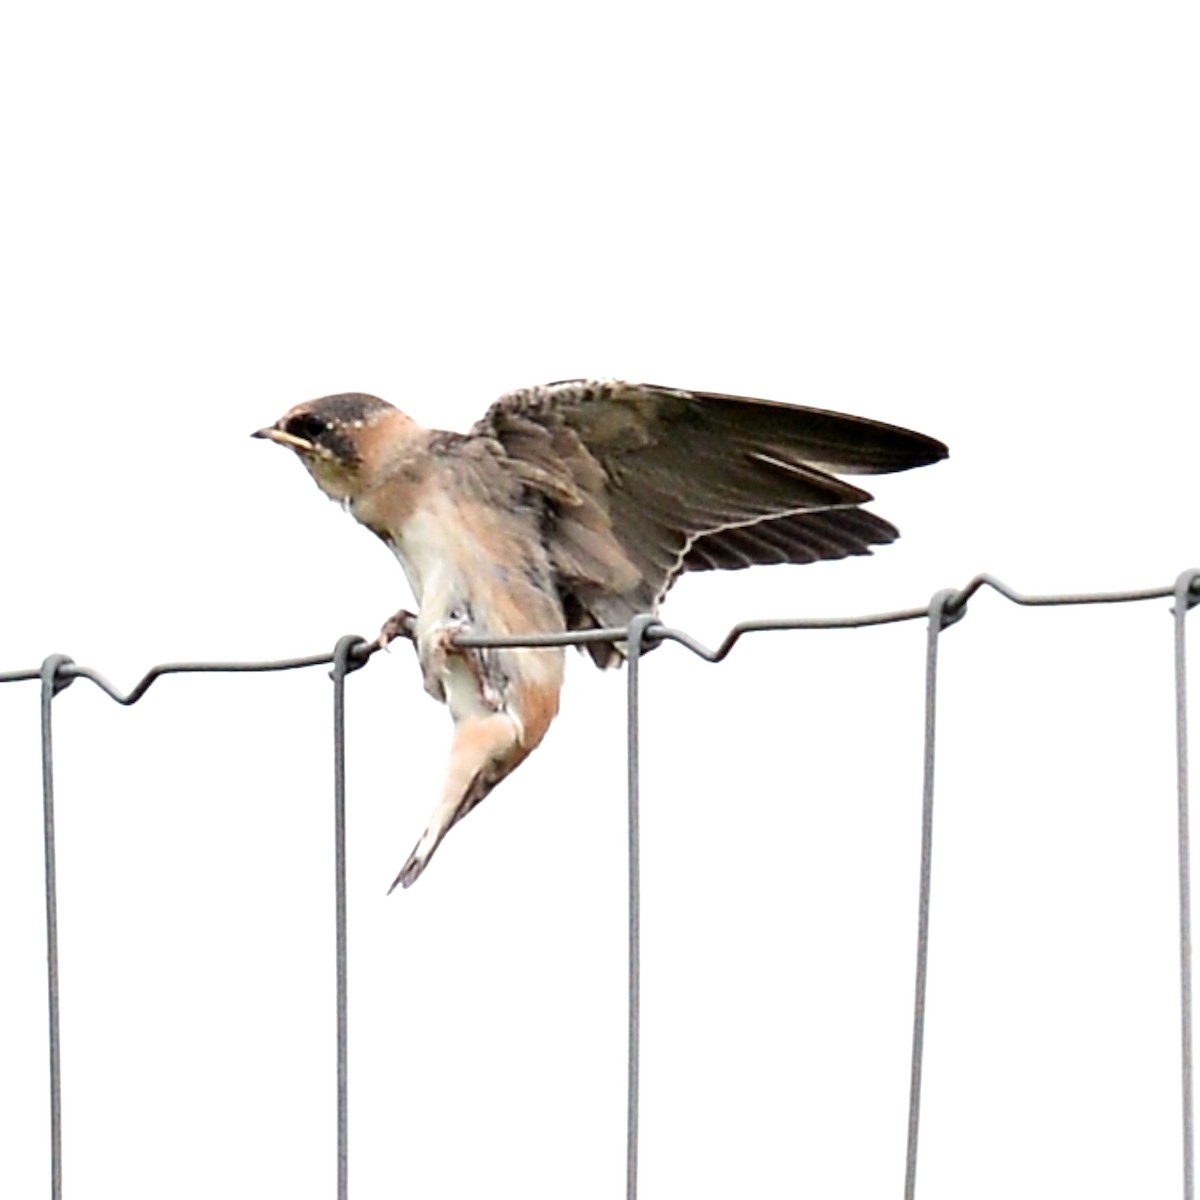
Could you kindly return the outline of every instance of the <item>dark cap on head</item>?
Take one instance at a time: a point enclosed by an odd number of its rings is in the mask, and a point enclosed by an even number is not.
[[[252,435],[282,442],[299,451],[309,450],[324,454],[335,461],[350,465],[358,462],[359,454],[354,434],[381,414],[395,410],[388,402],[367,393],[342,393],[323,397],[297,405],[287,413],[273,426],[257,431]]]

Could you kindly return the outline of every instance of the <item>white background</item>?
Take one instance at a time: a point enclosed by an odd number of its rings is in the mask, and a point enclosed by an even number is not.
[[[246,436],[303,398],[360,388],[388,397],[428,424],[464,429],[504,389],[597,374],[841,408],[920,429],[950,443],[950,463],[872,485],[905,538],[870,559],[684,580],[665,617],[712,641],[741,617],[859,613],[915,604],[986,569],[1027,591],[1160,586],[1200,560],[1196,472],[1200,250],[1200,23],[1191,4],[999,4],[11,5],[0,37],[2,522],[0,670],[66,652],[127,688],[155,661],[319,653],[348,631],[371,635],[408,594],[387,551],[321,497],[289,454]],[[645,664],[643,1196],[896,1195],[903,1173],[919,822],[923,627],[869,631],[759,637],[717,669],[668,646]],[[1020,611],[984,594],[944,640],[921,1197],[1177,1196],[1180,1163],[1170,604],[1069,611]],[[321,669],[285,676],[168,678],[130,711],[78,683],[56,701],[66,1194],[84,1197],[331,1196],[335,1171],[330,685]],[[563,714],[543,748],[447,841],[417,888],[384,897],[436,795],[450,728],[402,646],[348,681],[352,1195],[612,1197],[623,1189],[625,1020],[624,681],[573,656]],[[0,687],[0,1191],[15,1198],[48,1190],[37,686]]]

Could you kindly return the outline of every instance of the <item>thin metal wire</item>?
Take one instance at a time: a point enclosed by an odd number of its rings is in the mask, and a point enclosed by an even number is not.
[[[916,975],[915,979],[909,1109],[904,1195],[906,1200],[914,1200],[915,1194],[922,1079],[931,887],[938,648],[941,632],[962,614],[962,610],[947,619],[947,609],[955,594],[946,589],[936,594],[930,604],[927,634],[925,685],[924,749]]]
[[[129,706],[137,702],[159,678],[168,675],[186,673],[256,673],[284,671],[328,664],[334,661],[332,654],[324,654],[272,661],[232,662],[185,662],[162,664],[152,667],[128,693],[122,693],[104,677],[92,669],[69,664],[62,670],[65,678],[87,678],[119,704]]]
[[[339,639],[334,652],[331,676],[333,683],[334,772],[336,1000],[337,1118],[337,1200],[348,1200],[348,989],[345,804],[345,677],[355,668],[354,655],[366,642],[353,634]]]
[[[644,614],[628,626],[519,637],[461,635],[458,640],[463,647],[534,647],[626,643],[629,662],[629,1076],[627,1142],[627,1198],[635,1200],[637,1183],[640,968],[640,904],[638,830],[639,685],[641,656],[659,642],[674,641],[707,662],[721,663],[745,634],[810,629],[856,628],[921,619],[929,620],[926,673],[925,775],[922,816],[922,857],[918,925],[918,952],[906,1183],[906,1200],[914,1196],[927,968],[936,686],[936,651],[940,632],[963,617],[970,599],[986,586],[1017,605],[1044,606],[1124,603],[1175,597],[1177,746],[1179,758],[1179,852],[1185,1200],[1193,1200],[1193,1111],[1189,849],[1187,807],[1186,687],[1184,669],[1184,616],[1200,599],[1200,571],[1188,571],[1171,587],[1095,593],[1024,595],[989,574],[976,575],[962,590],[939,592],[929,606],[848,617],[751,620],[734,625],[715,649]],[[42,681],[42,753],[45,832],[48,993],[50,1031],[52,1198],[61,1200],[62,1144],[56,875],[54,855],[53,764],[50,715],[52,698],[77,677],[89,680],[120,705],[134,705],[164,674],[270,672],[333,664],[335,741],[335,885],[337,910],[338,1074],[338,1200],[346,1200],[348,1160],[347,976],[345,882],[345,757],[344,676],[364,665],[380,646],[352,636],[340,640],[334,653],[249,662],[183,662],[155,665],[125,694],[97,672],[58,654],[47,659],[40,668],[0,672],[0,683]]]
[[[733,625],[716,649],[710,649],[687,633],[659,624],[647,631],[646,640],[648,644],[669,640],[682,644],[699,657],[713,663],[722,661],[744,634],[812,629],[860,628],[929,618],[930,606],[846,617],[788,618],[743,621]],[[1149,589],[1134,589],[1096,593],[1024,594],[987,573],[975,576],[964,588],[952,592],[943,610],[944,627],[961,618],[970,599],[986,586],[1019,606],[1066,606],[1137,602],[1172,597],[1174,586]],[[592,630],[514,637],[471,634],[460,635],[456,641],[465,648],[535,648],[623,642],[627,636],[626,627],[605,627]],[[1194,595],[1198,585],[1192,584]]]
[[[984,573],[976,576],[954,596],[947,608],[951,614],[964,605],[983,587],[991,588],[1012,602],[1022,606],[1067,606],[1137,602],[1147,600],[1169,598],[1174,592],[1173,586],[1148,589],[1137,589],[1090,593],[1030,594],[1021,593],[992,575]]]
[[[709,649],[686,633],[656,623],[645,632],[646,644],[675,640],[709,662],[721,662],[741,637],[748,633],[811,629],[856,628],[928,618],[929,606],[845,617],[750,620],[734,624],[716,650]],[[119,704],[130,705],[140,699],[154,682],[163,675],[185,673],[271,672],[331,664],[334,656],[324,653],[287,659],[232,662],[190,661],[155,665],[128,693],[122,693],[95,670],[78,666],[68,660],[63,669],[63,678],[88,678]],[[1175,586],[1096,593],[1022,594],[992,575],[980,574],[954,593],[945,607],[946,622],[957,619],[971,598],[986,586],[1013,602],[1023,606],[1056,606],[1133,602],[1173,597]],[[509,637],[461,633],[456,640],[460,646],[475,648],[537,648],[625,642],[629,633],[626,626]],[[40,667],[0,672],[0,684],[40,679]],[[358,643],[352,652],[353,664],[356,669],[379,650],[377,643]],[[1200,595],[1200,583],[1191,583],[1192,598]]]
[[[628,629],[627,723],[628,874],[628,1036],[626,1194],[627,1200],[636,1200],[638,1184],[640,1018],[640,751],[639,733],[640,713],[640,667],[647,636],[657,624],[656,617],[641,615],[633,619]]]
[[[1179,575],[1174,591],[1175,710],[1176,714],[1178,854],[1178,882],[1179,904],[1182,1102],[1184,1200],[1194,1200],[1194,1110],[1192,1011],[1192,973],[1190,851],[1188,786],[1188,735],[1186,681],[1186,618],[1188,610],[1198,601],[1194,590],[1200,581],[1200,570],[1189,570]]]
[[[52,734],[52,699],[66,684],[60,673],[72,660],[62,655],[51,655],[44,662],[39,673],[41,681],[41,733],[44,839],[44,851],[49,1042],[51,1173],[51,1200],[61,1200],[62,1185],[61,1049],[56,870]]]

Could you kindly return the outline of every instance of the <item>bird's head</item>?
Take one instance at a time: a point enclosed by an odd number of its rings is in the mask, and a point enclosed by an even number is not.
[[[293,450],[321,488],[331,499],[343,502],[355,499],[369,483],[369,477],[386,445],[404,428],[412,425],[410,419],[384,400],[364,393],[345,393],[304,402],[290,409],[275,424],[256,431],[252,436],[270,440]]]

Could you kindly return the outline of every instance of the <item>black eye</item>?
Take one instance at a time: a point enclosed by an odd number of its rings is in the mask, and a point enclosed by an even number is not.
[[[290,418],[285,426],[285,432],[291,435],[314,443],[328,428],[327,423],[321,418],[311,413],[302,413]]]

